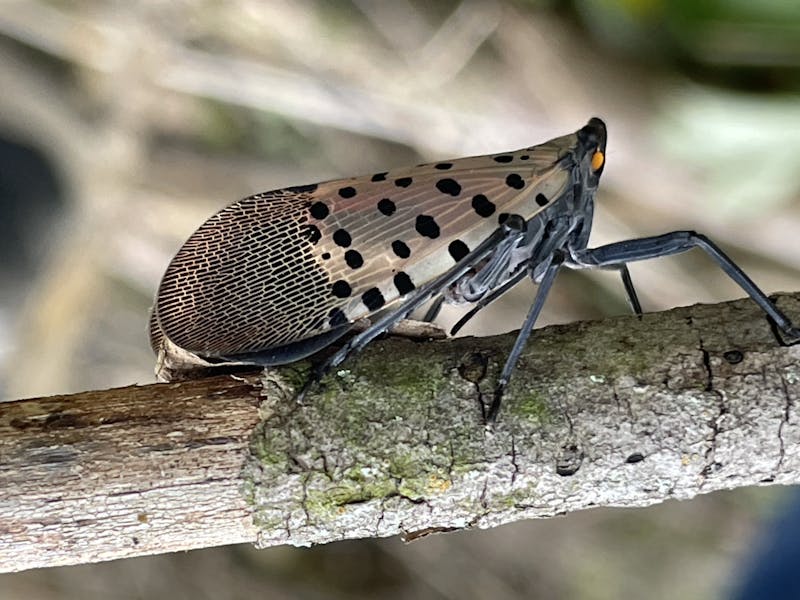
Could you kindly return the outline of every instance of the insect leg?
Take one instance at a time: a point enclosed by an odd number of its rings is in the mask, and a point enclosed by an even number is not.
[[[400,321],[461,277],[476,263],[484,259],[507,237],[524,235],[525,223],[521,217],[515,219],[513,214],[505,223],[450,270],[418,289],[396,309],[389,312],[365,330],[351,338],[335,353],[313,370],[311,377],[298,396],[298,400],[302,399],[308,390],[331,369],[341,363],[352,353],[358,352],[371,341]]]
[[[675,231],[664,235],[622,241],[594,248],[572,252],[571,262],[578,267],[611,267],[634,261],[649,259],[681,253],[697,247],[705,251],[729,277],[741,287],[772,320],[779,329],[793,342],[800,341],[800,328],[793,325],[791,321],[744,272],[739,266],[708,238],[693,231]]]
[[[440,296],[434,300],[431,305],[426,312],[422,320],[423,321],[428,323],[432,323],[436,319],[440,312],[445,299],[444,296]]]
[[[539,284],[534,301],[518,334],[511,351],[507,358],[495,389],[492,403],[486,416],[486,425],[491,425],[495,421],[500,408],[503,394],[511,376],[513,370],[530,335],[558,272],[564,262],[564,254],[558,249],[554,254]],[[527,269],[532,279],[534,272],[534,264]]]
[[[619,271],[630,307],[636,315],[641,317],[643,313],[640,302],[631,278],[627,264],[624,263],[615,267]]]

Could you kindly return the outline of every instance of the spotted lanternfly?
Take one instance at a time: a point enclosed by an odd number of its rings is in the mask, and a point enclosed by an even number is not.
[[[159,356],[158,373],[221,364],[279,365],[304,358],[332,344],[362,318],[371,318],[371,326],[354,336],[315,370],[313,381],[430,300],[434,300],[431,319],[442,301],[474,305],[455,328],[527,276],[538,284],[536,296],[499,379],[487,420],[493,421],[515,363],[531,331],[559,268],[609,268],[619,270],[632,310],[642,311],[625,263],[679,253],[699,246],[765,311],[789,340],[800,340],[800,332],[732,260],[706,237],[691,231],[679,231],[588,248],[595,194],[605,162],[606,126],[595,117],[575,133],[517,151],[439,162],[365,176],[263,192],[233,203],[208,219],[185,243],[170,264],[160,284],[151,319],[151,344]]]

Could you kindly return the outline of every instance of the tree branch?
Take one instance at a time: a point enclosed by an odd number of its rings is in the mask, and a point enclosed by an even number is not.
[[[748,300],[709,306],[696,306],[655,314],[551,327],[536,332],[521,359],[495,430],[487,433],[480,419],[479,390],[490,392],[514,335],[421,342],[395,338],[373,343],[358,359],[348,361],[299,407],[291,388],[305,379],[303,367],[291,366],[263,374],[225,375],[198,380],[0,403],[0,571],[79,563],[247,541],[260,545],[321,543],[340,539],[404,534],[410,540],[437,531],[493,526],[521,519],[552,516],[592,506],[640,506],[743,485],[800,483],[796,403],[800,390],[800,346],[780,347],[761,312]],[[800,315],[800,294],[780,296],[779,303],[796,321]]]

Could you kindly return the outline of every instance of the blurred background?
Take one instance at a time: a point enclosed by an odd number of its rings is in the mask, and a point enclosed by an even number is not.
[[[200,0],[128,2],[0,0],[0,397],[10,399],[153,381],[153,359],[145,333],[148,313],[160,276],[182,241],[218,208],[254,192],[436,160],[520,148],[575,130],[594,114],[607,120],[610,140],[591,245],[682,228],[699,229],[720,243],[767,292],[800,288],[800,3],[793,0],[436,0],[270,0]],[[596,509],[555,519],[430,538],[405,546],[397,539],[344,542],[312,549],[232,547],[0,576],[0,598],[587,598],[719,598],[734,595],[767,543],[770,524],[791,500],[784,489],[747,489],[637,510]],[[705,256],[693,254],[633,265],[632,272],[647,311],[743,296]],[[595,318],[627,311],[615,274],[578,272],[561,276],[546,308],[545,324]],[[465,328],[463,335],[483,335],[516,329],[530,302],[531,288],[520,285]],[[440,320],[452,324],[461,312],[447,309]]]

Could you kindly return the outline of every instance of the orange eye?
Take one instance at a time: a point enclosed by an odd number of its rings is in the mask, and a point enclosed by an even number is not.
[[[593,155],[591,159],[591,166],[593,170],[597,171],[603,166],[604,162],[604,155],[602,151],[596,150]]]

